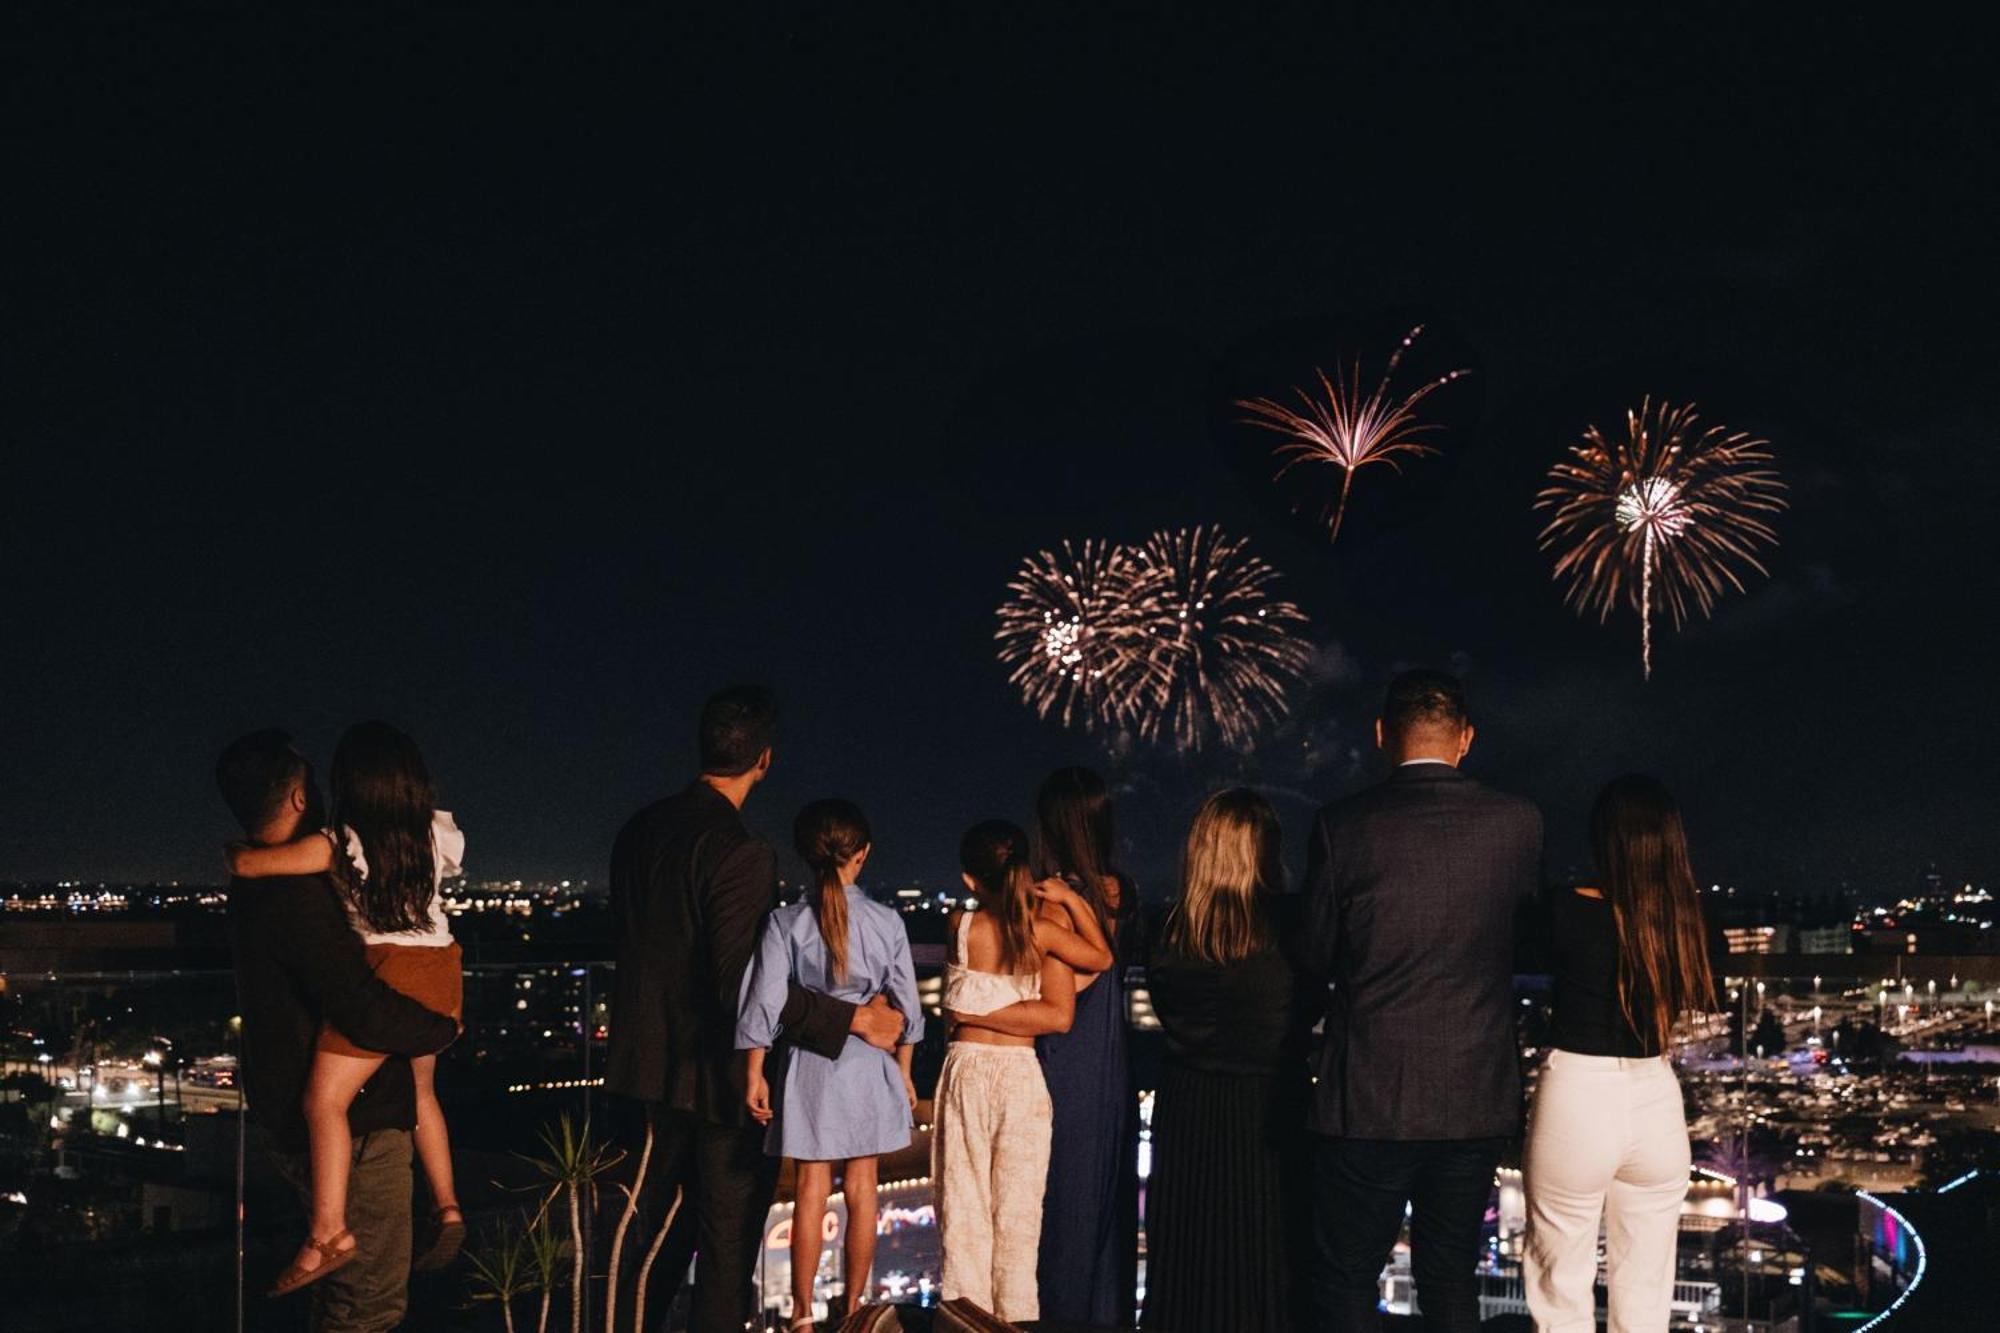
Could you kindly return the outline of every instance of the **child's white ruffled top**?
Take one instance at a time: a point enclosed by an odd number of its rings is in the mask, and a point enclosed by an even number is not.
[[[366,944],[390,944],[409,947],[444,947],[453,944],[454,940],[438,889],[443,880],[461,875],[467,839],[447,810],[435,810],[431,830],[434,867],[434,888],[427,910],[428,924],[427,928],[397,932],[378,932],[371,929],[351,901],[344,904],[351,926]],[[350,826],[340,830],[345,842],[345,852],[359,878],[365,882],[369,872],[361,840]]]

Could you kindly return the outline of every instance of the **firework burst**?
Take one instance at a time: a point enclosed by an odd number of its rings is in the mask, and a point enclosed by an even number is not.
[[[1471,373],[1468,369],[1455,370],[1426,382],[1408,395],[1392,396],[1391,384],[1403,359],[1424,329],[1418,324],[1401,340],[1372,392],[1363,395],[1359,357],[1345,370],[1336,365],[1334,378],[1318,370],[1319,395],[1306,388],[1297,388],[1298,408],[1267,398],[1240,400],[1235,405],[1249,413],[1246,423],[1282,435],[1287,440],[1274,451],[1282,461],[1276,476],[1281,478],[1297,467],[1331,466],[1342,474],[1337,495],[1327,503],[1323,516],[1329,525],[1329,541],[1338,538],[1354,477],[1361,468],[1378,462],[1400,471],[1400,459],[1437,452],[1424,438],[1437,425],[1418,420],[1416,409],[1433,392]]]
[[[1156,580],[1124,546],[1091,540],[1039,552],[1025,560],[1008,586],[1011,597],[998,609],[996,636],[1000,661],[1010,668],[1009,679],[1039,716],[1115,735],[1136,732],[1145,700],[1158,691],[1150,609]]]
[[[1701,427],[1694,406],[1653,405],[1649,397],[1637,411],[1627,411],[1624,434],[1608,439],[1594,425],[1551,471],[1535,507],[1554,511],[1540,536],[1543,549],[1557,551],[1554,576],[1569,583],[1565,600],[1582,614],[1595,612],[1601,624],[1620,603],[1630,605],[1642,619],[1642,671],[1650,679],[1654,609],[1663,605],[1678,629],[1694,610],[1708,616],[1717,598],[1731,588],[1742,592],[1746,571],[1768,574],[1757,553],[1778,540],[1767,518],[1786,508],[1766,441],[1718,426]]]
[[[1139,732],[1145,739],[1169,739],[1182,752],[1198,751],[1212,737],[1239,751],[1248,749],[1258,731],[1289,713],[1289,689],[1302,677],[1312,651],[1297,632],[1307,619],[1296,605],[1275,595],[1276,569],[1249,552],[1246,540],[1229,538],[1214,526],[1157,532],[1133,554],[1149,584],[1153,670]]]

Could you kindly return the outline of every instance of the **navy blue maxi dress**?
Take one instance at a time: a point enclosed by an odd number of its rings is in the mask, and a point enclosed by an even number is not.
[[[1144,958],[1137,893],[1127,881],[1121,887],[1122,914],[1113,932],[1114,965],[1079,995],[1070,1032],[1038,1038],[1036,1044],[1053,1107],[1052,1147],[1044,1200],[1038,1271],[1041,1317],[1046,1320],[1130,1327],[1135,1307],[1137,1210],[1136,1103],[1128,1072],[1126,1000],[1122,974],[1127,961]]]

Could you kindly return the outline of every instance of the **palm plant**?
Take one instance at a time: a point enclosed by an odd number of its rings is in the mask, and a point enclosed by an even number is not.
[[[506,1333],[515,1333],[513,1300],[536,1287],[536,1276],[531,1267],[531,1243],[529,1235],[534,1223],[524,1225],[503,1217],[497,1224],[489,1246],[482,1248],[468,1247],[465,1253],[471,1271],[472,1299],[499,1301]]]
[[[597,1178],[622,1161],[625,1155],[591,1139],[588,1120],[579,1126],[564,1112],[554,1127],[544,1127],[540,1137],[547,1156],[526,1159],[543,1178],[540,1212],[545,1218],[550,1208],[560,1200],[566,1203],[571,1261],[571,1333],[582,1333],[586,1254],[583,1239],[582,1217],[586,1203],[594,1200]],[[544,1287],[544,1306],[549,1297]]]

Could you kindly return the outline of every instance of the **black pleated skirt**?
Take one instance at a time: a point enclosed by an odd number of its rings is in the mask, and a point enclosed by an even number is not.
[[[1305,1308],[1298,1293],[1310,1241],[1310,1163],[1304,1128],[1308,1080],[1267,1076],[1205,1073],[1169,1065],[1156,1095],[1152,1119],[1152,1165],[1146,1193],[1147,1266],[1143,1326],[1168,1333],[1263,1333],[1302,1327]]]

